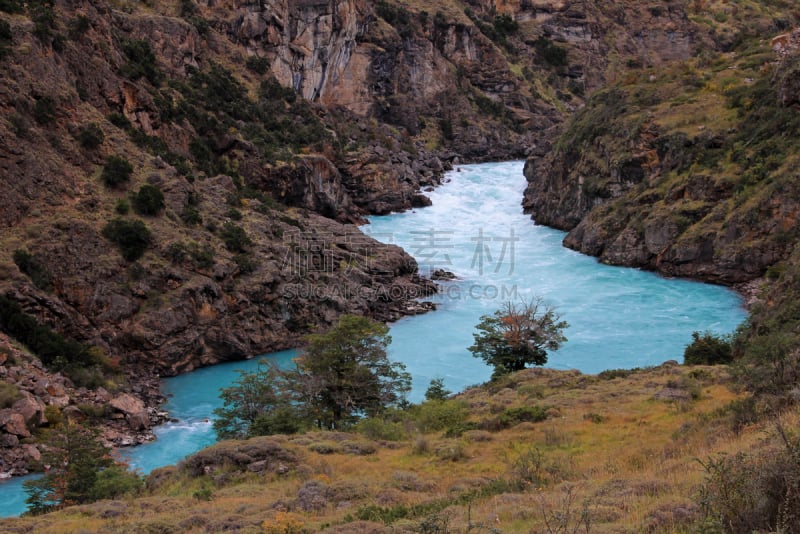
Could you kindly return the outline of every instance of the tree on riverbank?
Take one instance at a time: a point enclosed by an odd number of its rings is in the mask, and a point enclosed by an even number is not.
[[[542,300],[538,298],[527,302],[517,303],[509,301],[491,315],[484,315],[476,327],[478,332],[473,334],[475,342],[468,350],[476,357],[482,358],[486,363],[494,367],[493,378],[524,369],[529,365],[544,365],[547,361],[547,350],[557,350],[567,340],[562,331],[569,326],[552,307],[543,304]]]
[[[97,431],[66,419],[57,427],[49,431],[43,441],[45,448],[41,458],[47,472],[42,477],[24,482],[25,491],[28,495],[26,502],[29,506],[29,512],[34,515],[44,513],[70,505],[87,503],[102,499],[111,499],[124,494],[137,492],[142,486],[142,480],[138,475],[129,471],[126,466],[117,462],[111,457],[110,452],[99,440]]]
[[[295,367],[286,371],[265,365],[253,373],[243,372],[233,386],[222,390],[223,407],[214,411],[217,417],[214,425],[219,437],[224,438],[295,432],[307,426],[329,429],[338,429],[353,423],[362,416],[375,416],[390,407],[405,404],[405,396],[410,389],[410,377],[403,364],[389,361],[386,351],[391,339],[384,324],[357,315],[343,315],[335,326],[324,333],[305,336],[306,348],[295,361]]]

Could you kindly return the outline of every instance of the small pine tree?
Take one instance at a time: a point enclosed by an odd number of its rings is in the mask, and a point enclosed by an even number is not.
[[[452,393],[451,391],[445,388],[443,378],[435,378],[431,380],[430,384],[425,393],[425,399],[429,401],[437,401],[446,400]]]

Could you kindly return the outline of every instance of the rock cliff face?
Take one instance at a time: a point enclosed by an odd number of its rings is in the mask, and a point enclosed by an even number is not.
[[[515,4],[498,16],[497,5],[442,3],[425,10],[409,5],[358,0],[237,2],[229,6],[211,2],[161,1],[145,6],[89,1],[48,4],[39,11],[16,0],[9,0],[0,11],[0,104],[4,118],[0,122],[0,224],[4,228],[0,262],[0,292],[37,321],[118,361],[130,379],[108,387],[110,398],[60,377],[70,401],[65,406],[22,385],[41,405],[62,412],[82,404],[107,412],[130,433],[107,437],[115,443],[136,442],[155,420],[152,409],[159,398],[151,389],[158,377],[297,345],[302,335],[331,323],[341,313],[363,313],[386,321],[426,309],[414,300],[435,290],[431,282],[417,278],[415,261],[399,249],[366,239],[355,226],[368,212],[381,214],[429,204],[421,189],[433,188],[452,163],[524,157],[542,131],[551,129],[601,78],[592,66],[581,67],[589,26],[579,7],[563,3]],[[16,416],[3,419],[2,428],[22,431]],[[35,372],[5,374],[12,384]],[[145,412],[126,393],[145,401]],[[158,190],[163,199],[144,195]]]
[[[625,78],[594,94],[566,124],[559,137],[528,160],[524,171],[529,184],[523,204],[536,222],[570,231],[563,244],[609,263],[642,267],[667,274],[729,284],[752,280],[786,258],[796,240],[795,221],[800,207],[790,165],[783,164],[796,152],[797,112],[793,108],[797,63],[790,33],[776,42],[781,46],[777,53],[744,32],[739,50],[728,52],[731,43],[688,18],[676,16],[683,23],[679,33],[693,38],[693,44],[651,48],[663,52],[661,60],[683,59],[680,63],[631,70]],[[717,37],[717,51],[707,47],[702,58],[692,51],[704,34]],[[750,22],[766,35],[777,33],[779,26],[755,16]]]

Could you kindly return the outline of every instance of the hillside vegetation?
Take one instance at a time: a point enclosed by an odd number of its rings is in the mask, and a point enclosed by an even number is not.
[[[696,336],[733,363],[716,367],[672,365],[588,375],[529,368],[451,397],[387,411],[344,432],[308,432],[224,442],[148,476],[145,487],[117,500],[70,507],[50,514],[0,522],[0,529],[11,532],[653,532],[788,532],[800,522],[800,416],[796,404],[800,365],[800,253],[798,245],[800,118],[800,14],[791,0],[537,1],[532,2],[336,0],[226,4],[181,2],[0,0],[0,226],[0,342],[1,458],[4,472],[20,473],[41,464],[44,431],[67,418],[102,427],[106,444],[134,444],[167,415],[158,412],[157,377],[296,345],[307,333],[323,331],[345,313],[389,320],[430,308],[413,301],[437,290],[432,282],[418,278],[415,260],[396,247],[377,243],[357,231],[364,216],[428,205],[425,193],[453,163],[527,157],[525,206],[536,222],[570,230],[564,244],[609,262],[755,289],[750,319],[730,340]]]
[[[426,403],[381,419],[366,420],[353,432],[313,432],[292,436],[269,436],[221,443],[191,457],[175,467],[159,469],[147,478],[147,489],[136,498],[98,502],[39,517],[3,521],[5,532],[69,532],[92,531],[135,532],[318,532],[670,532],[727,531],[727,521],[766,531],[780,508],[789,520],[794,512],[780,496],[769,493],[778,486],[775,477],[798,477],[798,470],[778,436],[781,430],[795,427],[800,417],[793,409],[771,423],[740,426],[734,406],[740,397],[726,369],[719,367],[683,367],[667,364],[648,370],[604,373],[598,376],[538,369],[523,370],[485,387],[472,388],[451,399]],[[750,471],[747,461],[760,458]]]

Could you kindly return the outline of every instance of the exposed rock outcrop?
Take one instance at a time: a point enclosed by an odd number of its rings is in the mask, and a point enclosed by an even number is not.
[[[657,74],[597,92],[569,122],[551,150],[530,158],[524,168],[529,183],[523,204],[536,222],[570,231],[563,244],[609,263],[648,268],[666,274],[728,284],[740,283],[760,277],[770,267],[785,259],[793,246],[797,214],[800,210],[792,169],[782,166],[781,154],[791,154],[799,119],[795,108],[798,56],[783,49],[773,63],[729,77],[729,88],[710,97],[704,105],[740,109],[736,117],[714,117],[696,112],[693,102],[674,95],[689,95],[716,83],[710,74],[708,82],[699,82],[692,71],[668,70],[661,80]],[[671,113],[644,112],[664,101]],[[733,61],[737,56],[722,56],[718,61]],[[673,117],[683,117],[677,128]]]
[[[154,436],[149,430],[153,425],[163,422],[168,414],[145,408],[143,399],[150,404],[156,404],[162,397],[159,392],[157,381],[141,380],[136,387],[138,398],[124,392],[113,398],[102,387],[95,391],[75,387],[65,375],[45,371],[37,358],[17,348],[5,334],[0,333],[0,391],[4,408],[0,408],[0,474],[4,477],[12,475],[23,475],[42,457],[37,445],[29,442],[37,429],[49,426],[66,417],[82,420],[90,416],[86,412],[92,413],[118,410],[130,416],[119,419],[111,418],[100,421],[103,438],[108,445],[133,445],[151,440]]]

